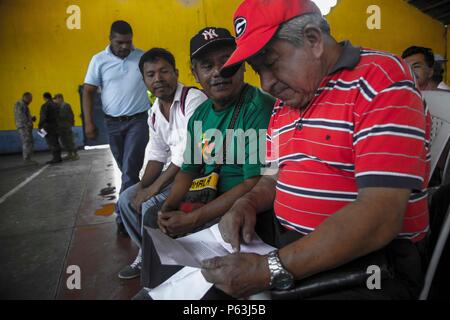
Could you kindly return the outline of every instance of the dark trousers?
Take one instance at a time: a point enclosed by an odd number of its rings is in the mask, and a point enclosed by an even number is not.
[[[124,121],[108,118],[105,119],[106,127],[108,131],[110,147],[115,160],[122,173],[121,180],[122,182],[120,192],[124,192],[123,191],[139,182],[139,173],[143,166],[145,151],[149,138],[149,129],[147,121],[148,117],[145,112],[141,115],[128,121]],[[118,221],[122,221],[121,220],[119,211]]]
[[[45,137],[47,143],[52,154],[54,160],[61,160],[61,147],[59,141],[59,136],[57,132],[51,131],[50,130]]]
[[[402,300],[417,299],[423,286],[423,279],[422,258],[416,245],[408,240],[394,240],[384,248],[365,256],[333,270],[326,271],[313,276],[317,279],[333,279],[336,273],[348,270],[366,270],[370,265],[385,266],[389,271],[389,276],[381,279],[381,290],[371,290],[367,288],[366,281],[361,285],[355,285],[349,288],[340,287],[338,286],[326,293],[308,296],[305,300]],[[296,232],[284,229],[275,217],[273,212],[267,212],[258,217],[259,221],[259,225],[256,229],[262,240],[278,248],[282,248],[295,241],[299,240],[303,236]],[[301,286],[303,281],[299,281],[297,285]]]
[[[59,134],[62,145],[69,153],[74,153],[76,152],[76,148],[75,143],[73,132],[71,127],[65,127],[59,129]]]
[[[148,288],[155,288],[161,284],[183,268],[182,266],[176,266],[162,265],[159,258],[158,254],[148,233],[144,230],[143,234],[142,249],[143,259],[142,263],[141,282],[142,286]],[[280,241],[273,222],[273,216],[272,211],[264,214],[259,215],[255,229],[258,234],[263,235],[262,240],[274,246],[274,241]],[[214,287],[205,295],[204,299],[231,299],[231,297]],[[144,224],[149,227],[156,228],[156,226],[149,223],[149,221],[144,221]],[[211,226],[219,221],[219,219],[204,226],[206,228]],[[286,238],[290,239],[293,234],[292,234]],[[286,236],[282,236],[283,240]],[[199,229],[195,231],[200,231],[200,227]]]
[[[142,249],[142,254],[141,285],[147,288],[153,288],[157,287],[183,268],[183,266],[178,266],[162,265],[157,252],[149,235],[144,229],[142,236],[143,236]],[[201,300],[229,300],[233,298],[215,287],[212,287]]]
[[[421,258],[415,245],[407,240],[395,240],[382,251],[388,262],[389,267],[393,273],[393,277],[381,280],[381,290],[370,290],[364,285],[348,289],[337,289],[329,293],[311,297],[308,299],[331,300],[395,300],[416,299],[420,293],[422,285],[423,275],[421,267]],[[150,237],[147,232],[144,232],[143,245],[143,263],[141,279],[141,283],[144,287],[155,288],[183,268],[178,266],[168,266],[162,265]],[[267,212],[259,215],[257,220],[256,231],[263,241],[276,247],[280,248],[301,238],[301,235],[294,231],[289,231],[282,227],[275,218],[273,212]],[[214,287],[207,292],[203,299],[230,299],[232,298]],[[385,261],[380,261],[380,263],[385,263]]]

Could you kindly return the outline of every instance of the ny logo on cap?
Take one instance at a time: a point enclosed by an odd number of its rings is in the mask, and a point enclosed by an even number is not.
[[[206,30],[201,34],[205,37],[204,38],[206,41],[211,40],[215,38],[219,37],[217,34],[215,29],[208,29],[210,30]]]
[[[245,18],[241,17],[235,19],[235,25],[236,37],[239,38],[245,33],[247,25],[247,21]]]

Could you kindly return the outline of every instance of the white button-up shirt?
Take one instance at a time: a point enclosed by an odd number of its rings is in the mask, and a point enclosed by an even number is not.
[[[149,118],[150,138],[149,146],[147,150],[147,159],[150,161],[157,161],[165,164],[166,166],[172,163],[180,168],[183,163],[184,150],[186,145],[187,130],[187,126],[190,118],[194,112],[203,102],[207,100],[207,96],[201,91],[195,88],[189,89],[184,105],[184,110],[182,110],[182,93],[184,85],[178,84],[173,103],[170,108],[170,117],[169,122],[164,116],[161,111],[160,106],[159,99],[156,100],[152,107]]]

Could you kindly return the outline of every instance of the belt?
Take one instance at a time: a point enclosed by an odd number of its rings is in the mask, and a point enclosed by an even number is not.
[[[139,118],[143,116],[148,116],[147,110],[143,112],[139,113],[130,116],[124,115],[126,116],[121,116],[115,117],[105,114],[105,118],[113,121],[117,121],[124,122]]]

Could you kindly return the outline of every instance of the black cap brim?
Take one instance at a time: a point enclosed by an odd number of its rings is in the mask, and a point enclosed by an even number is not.
[[[245,62],[242,62],[225,68],[223,68],[220,70],[220,74],[222,77],[229,78],[235,75],[237,71],[241,68],[244,63]]]
[[[234,38],[221,38],[210,41],[199,48],[193,53],[191,55],[191,61],[204,53],[206,49],[210,49],[212,47],[222,43],[229,43],[235,45],[236,45],[235,40]]]
[[[220,75],[225,78],[230,78],[236,74],[245,62],[241,62],[225,68],[222,68],[222,70],[220,70]]]

